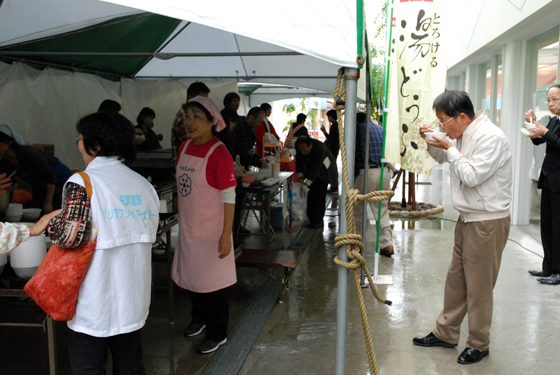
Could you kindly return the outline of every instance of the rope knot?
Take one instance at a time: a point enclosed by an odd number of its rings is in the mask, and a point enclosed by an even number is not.
[[[360,200],[360,191],[357,189],[350,189],[347,193],[347,201],[352,207],[356,207],[358,203]]]

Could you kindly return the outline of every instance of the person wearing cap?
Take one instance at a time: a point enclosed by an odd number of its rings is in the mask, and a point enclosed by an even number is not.
[[[213,127],[217,133],[226,126],[214,102],[208,98],[197,96],[189,101],[185,106],[185,124],[189,139],[182,144],[178,154],[176,174],[178,187],[179,235],[172,267],[172,279],[182,288],[187,289],[192,302],[191,321],[184,332],[187,337],[199,336],[206,328],[205,337],[197,348],[200,353],[211,353],[227,342],[227,333],[229,318],[229,287],[237,282],[233,246],[232,228],[234,212],[236,179],[232,159],[225,145],[213,135]]]
[[[172,156],[175,166],[177,163],[177,157],[180,146],[188,137],[184,121],[185,117],[185,105],[193,98],[197,96],[208,97],[210,90],[204,82],[195,82],[188,86],[187,92],[186,103],[182,105],[180,109],[177,113],[173,121],[171,138]]]
[[[44,215],[62,207],[62,192],[64,184],[72,174],[69,168],[61,162],[57,158],[30,146],[26,146],[22,137],[7,125],[3,124],[0,127],[0,156],[3,156],[0,162],[0,168],[3,172],[10,173],[17,170],[17,174],[22,180],[31,185],[33,197],[32,202],[33,207],[41,208]]]

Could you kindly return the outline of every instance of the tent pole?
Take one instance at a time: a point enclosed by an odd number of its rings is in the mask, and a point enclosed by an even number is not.
[[[339,266],[338,271],[337,320],[337,324],[335,354],[335,375],[346,375],[347,340],[348,314],[349,286],[349,269]],[[348,173],[353,175],[349,179],[350,189],[353,189],[353,177],[355,153],[356,117],[357,89],[357,81],[359,77],[359,70],[355,68],[345,68],[346,87],[345,85],[346,97],[344,119],[344,137],[346,153],[347,167]],[[340,201],[340,235],[348,233],[346,219],[345,203],[347,194],[343,187]],[[346,245],[339,247],[339,259],[347,262],[348,258],[346,254]]]
[[[372,110],[371,97],[370,76],[369,67],[369,54],[366,59],[366,128],[364,158],[364,178],[362,194],[368,194],[369,165],[370,132],[369,120],[371,122],[371,114]],[[364,200],[361,204],[363,205],[362,232],[362,241],[364,245],[364,255],[367,250],[367,230],[368,224],[367,220],[368,214],[367,216],[368,201]],[[364,274],[363,268],[361,268],[361,281],[362,287],[364,287],[366,277]]]

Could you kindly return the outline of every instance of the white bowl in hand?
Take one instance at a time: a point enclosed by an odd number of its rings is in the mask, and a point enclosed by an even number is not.
[[[524,127],[527,129],[533,129],[537,128],[537,125],[533,123],[529,122],[524,122]]]
[[[427,139],[431,141],[435,141],[437,140],[432,137],[435,136],[436,136],[440,138],[445,138],[447,134],[443,132],[430,132],[428,133],[424,133]]]

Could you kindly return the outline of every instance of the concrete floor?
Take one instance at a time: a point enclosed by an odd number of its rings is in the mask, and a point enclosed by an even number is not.
[[[380,258],[379,275],[393,275],[393,286],[377,286],[381,295],[394,302],[392,306],[382,305],[375,300],[368,288],[364,293],[378,366],[380,374],[557,374],[560,360],[555,354],[560,344],[554,331],[558,324],[560,288],[538,284],[526,271],[530,269],[540,269],[542,255],[537,222],[525,227],[512,227],[509,241],[504,252],[501,270],[495,290],[494,317],[491,335],[490,355],[480,363],[468,366],[459,365],[456,361],[465,344],[467,333],[466,320],[463,325],[461,341],[456,349],[414,347],[411,341],[414,336],[430,333],[442,306],[444,280],[451,257],[454,222],[459,215],[452,207],[449,195],[448,171],[436,166],[430,184],[417,186],[417,201],[443,204],[445,209],[439,220],[416,219],[392,220],[396,255],[391,258]],[[245,350],[239,352],[240,375],[334,374],[338,270],[332,259],[338,253],[334,248],[334,238],[338,229],[338,218],[334,209],[339,201],[336,197],[330,200],[324,230],[315,230],[284,296],[284,303],[275,305],[255,341],[247,340]],[[175,287],[175,325],[168,324],[166,290],[155,289],[149,319],[142,333],[147,374],[205,374],[205,367],[220,355],[199,355],[194,351],[202,337],[186,338],[182,333],[189,320],[189,303],[187,293]],[[2,374],[47,374],[44,339],[40,333],[28,333],[0,326],[0,357]],[[369,373],[355,289],[351,283],[350,292],[346,373],[358,375]],[[230,328],[233,329],[247,311],[249,305],[267,278],[253,269],[238,269],[238,282],[232,290]],[[68,374],[63,323],[58,325],[60,374]],[[295,238],[295,233],[282,233],[270,246],[276,249],[286,249]],[[263,246],[262,239],[248,238],[245,247]],[[373,269],[373,250],[369,247],[366,254],[369,267]],[[26,358],[35,358],[25,366],[21,354],[25,348]],[[161,270],[156,266],[153,273],[163,279]],[[22,342],[20,348],[6,343]]]

